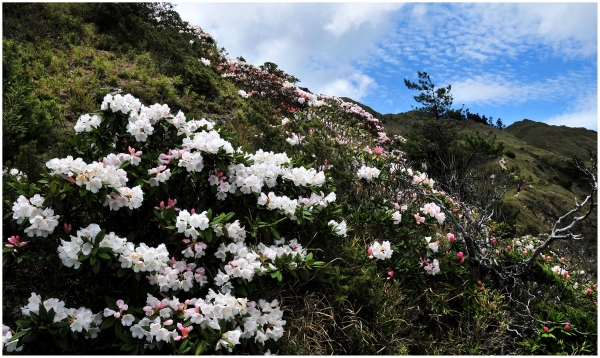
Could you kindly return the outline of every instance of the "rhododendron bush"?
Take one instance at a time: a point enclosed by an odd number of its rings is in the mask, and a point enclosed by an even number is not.
[[[173,352],[211,352],[222,349],[230,351],[242,341],[251,340],[262,350],[264,342],[281,339],[285,323],[277,300],[250,299],[257,281],[267,278],[281,281],[288,273],[308,279],[312,270],[323,265],[297,241],[306,222],[334,235],[328,224],[335,210],[335,197],[323,172],[295,166],[285,153],[264,152],[246,153],[239,147],[236,151],[227,139],[229,134],[206,120],[187,120],[182,112],[172,115],[166,105],[145,106],[130,95],[109,94],[104,99],[100,113],[82,115],[75,126],[75,142],[81,157],[54,158],[46,163],[48,174],[39,188],[15,181],[15,192],[40,191],[32,196],[19,195],[12,208],[12,218],[27,237],[27,252],[22,251],[26,243],[13,237],[8,246],[18,260],[49,254],[51,248],[66,267],[112,275],[127,285],[133,278],[142,286],[136,296],[115,301],[107,294],[107,308],[94,314],[87,308],[65,310],[54,305],[56,298],[41,299],[35,292],[22,313],[31,318],[21,322],[18,337],[25,345],[36,336],[31,327],[47,323],[60,331],[59,344],[64,347],[70,330],[91,339],[114,325],[124,349],[138,352],[172,343]],[[345,233],[345,223],[333,226],[337,233]],[[169,296],[161,301],[153,297],[163,292]]]
[[[378,275],[390,282],[408,277],[423,279],[459,271],[469,263],[498,262],[518,251],[523,263],[541,244],[530,239],[512,243],[495,238],[488,218],[474,236],[467,229],[482,217],[467,204],[458,202],[435,186],[435,181],[405,165],[401,152],[379,147],[380,137],[349,150],[342,147],[329,154],[343,156],[354,150],[353,160],[337,170],[352,173],[351,185],[337,195],[331,175],[324,171],[296,164],[287,154],[259,150],[251,154],[230,144],[231,134],[208,119],[189,119],[180,111],[174,116],[167,105],[146,106],[130,95],[107,94],[98,113],[81,115],[75,126],[76,157],[55,158],[46,162],[47,174],[38,184],[27,184],[16,170],[7,175],[15,198],[10,217],[20,234],[6,239],[4,262],[13,258],[19,261],[56,255],[67,269],[109,277],[112,287],[126,286],[130,289],[105,291],[104,306],[69,308],[57,297],[44,297],[33,291],[27,305],[21,308],[23,319],[16,322],[19,332],[3,325],[5,350],[19,352],[39,335],[50,334],[60,348],[65,349],[73,339],[92,339],[114,334],[122,351],[138,352],[198,353],[233,352],[238,346],[251,344],[253,351],[264,352],[284,336],[286,321],[279,300],[261,296],[284,280],[310,280],[313,270],[324,266],[304,244],[319,236],[318,245],[341,240],[354,230],[363,243],[364,263],[374,263]],[[541,256],[549,270],[569,280],[571,276],[548,256]],[[581,282],[588,297],[592,291],[588,281]],[[338,205],[339,201],[356,206],[356,210]],[[291,126],[297,119],[280,124]],[[81,303],[94,301],[83,297]],[[302,148],[303,143],[289,143]]]
[[[594,204],[595,170],[585,173],[590,179],[591,195],[557,220],[554,230],[546,235],[514,237],[514,227],[498,221],[497,209],[507,188],[501,177],[466,175],[462,186],[475,201],[463,202],[421,165],[407,161],[406,140],[401,135],[387,136],[380,121],[360,106],[337,97],[312,93],[271,63],[258,66],[219,53],[211,37],[198,27],[168,17],[159,4],[155,8],[153,31],[175,26],[187,46],[201,49],[181,65],[186,70],[169,79],[185,101],[168,100],[141,89],[132,95],[111,86],[96,97],[99,102],[75,115],[60,151],[44,160],[41,180],[22,167],[3,169],[3,352],[14,354],[353,354],[449,354],[596,353],[597,274],[560,243],[581,243],[574,226],[586,218]]]

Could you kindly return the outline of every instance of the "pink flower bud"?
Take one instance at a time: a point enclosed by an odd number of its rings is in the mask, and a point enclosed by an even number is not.
[[[561,257],[560,260],[561,262],[565,262],[565,258],[563,257]]]
[[[546,325],[543,329],[544,329],[544,332],[548,333],[549,329]]]
[[[485,287],[481,287],[481,291],[485,291]]]
[[[571,328],[569,324],[566,324],[564,327],[565,330],[570,330]]]
[[[124,301],[120,299],[116,301],[116,304],[118,308],[122,308],[124,304]]]
[[[449,234],[448,232],[447,237],[450,242],[454,242],[455,241],[455,237],[454,234],[450,233]]]
[[[474,294],[477,294],[478,292],[478,290],[474,290]]]
[[[497,242],[495,238],[492,238],[491,241],[492,244],[496,244],[496,242]]]
[[[393,269],[392,271],[391,269],[388,273],[389,278],[393,277],[394,275]]]
[[[115,312],[114,315],[115,318],[120,318],[121,313],[119,312]]]
[[[592,293],[592,290],[588,288],[586,291],[587,296],[588,295]]]
[[[367,251],[368,255],[372,255],[372,249],[370,246]]]
[[[195,209],[191,209],[191,213],[190,211],[191,214],[195,214]]]
[[[458,252],[456,256],[459,258],[462,258],[464,254],[462,253],[464,252]]]
[[[462,264],[466,261],[464,260],[466,259],[462,258],[461,257],[460,264]]]
[[[511,250],[511,246],[509,245],[505,248],[507,248],[507,250]]]
[[[478,280],[477,283],[480,287],[482,285],[482,281],[480,280]]]

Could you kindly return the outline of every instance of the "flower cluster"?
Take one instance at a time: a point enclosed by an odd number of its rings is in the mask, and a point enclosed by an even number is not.
[[[141,161],[140,156],[143,154],[142,151],[136,151],[134,148],[130,147],[128,149],[129,153],[110,154],[102,160],[102,164],[109,165],[115,167],[120,167],[122,163],[128,161],[134,166],[140,165]]]
[[[110,109],[114,112],[120,111],[126,115],[132,111],[139,111],[142,106],[140,101],[136,98],[129,94],[127,94],[124,96],[117,94],[113,96],[112,94],[107,94],[104,98],[101,107],[102,110],[106,110]]]
[[[5,243],[5,247],[10,248],[12,248],[15,253],[19,251],[17,249],[25,246],[30,242],[26,241],[21,242],[20,239],[18,235],[16,236],[9,237],[7,241],[10,243],[6,244]]]
[[[347,235],[347,228],[345,220],[341,220],[343,221],[339,223],[333,220],[328,221],[328,225],[333,227],[333,231],[336,235],[346,237]]]
[[[128,180],[126,172],[122,169],[116,167],[106,162],[107,164],[95,162],[87,165],[80,157],[74,160],[72,156],[68,156],[62,159],[54,158],[47,162],[46,165],[53,175],[64,175],[68,176],[66,179],[74,183],[79,186],[83,186],[92,193],[97,193],[104,185],[112,188],[118,190],[124,187]],[[75,174],[75,181],[71,178]]]
[[[61,238],[61,244],[57,249],[59,257],[62,261],[63,265],[77,269],[82,265],[79,259],[81,255],[89,255],[93,249],[96,236],[100,233],[101,229],[97,224],[90,224],[88,227],[78,230],[76,236],[71,236],[71,240],[67,242]]]
[[[363,165],[359,170],[357,174],[360,179],[365,179],[370,182],[371,181],[375,178],[375,179],[379,177],[380,173],[380,169],[373,167],[368,167]]]
[[[77,309],[65,307],[65,303],[55,298],[50,298],[42,302],[41,296],[32,292],[31,296],[28,300],[28,305],[21,308],[22,314],[25,315],[30,316],[31,312],[39,314],[40,305],[43,304],[45,309],[48,311],[53,308],[55,315],[52,321],[59,322],[66,320],[70,323],[70,327],[73,332],[81,332],[84,330],[89,333],[90,338],[95,338],[100,330],[99,328],[103,321],[101,313],[93,314],[90,309],[83,307]]]
[[[236,278],[242,278],[249,282],[251,282],[255,274],[261,275],[263,273],[269,271],[276,271],[277,269],[273,264],[277,258],[288,256],[301,261],[305,259],[307,255],[306,251],[295,239],[286,244],[284,238],[275,241],[273,245],[267,246],[260,242],[255,250],[247,246],[244,242],[240,241],[226,245],[222,243],[215,254],[215,257],[220,259],[224,262],[229,259],[228,263],[224,267],[225,272],[219,270],[215,278],[215,284],[220,287],[222,292],[230,292],[232,288],[231,277]],[[290,262],[290,268],[298,267],[295,262]]]
[[[147,297],[147,304],[143,309],[147,315],[129,328],[134,338],[143,339],[151,343],[163,341],[168,342],[172,336],[174,341],[186,340],[190,331],[195,327],[190,324],[198,325],[203,329],[209,327],[220,332],[221,328],[220,322],[226,322],[234,325],[234,329],[224,332],[216,345],[215,350],[225,348],[232,352],[232,347],[241,343],[240,339],[254,338],[256,342],[263,343],[269,339],[277,340],[283,336],[283,325],[287,322],[282,319],[283,313],[279,308],[279,304],[277,300],[270,302],[261,299],[258,303],[242,298],[236,298],[227,293],[218,293],[210,289],[206,298],[195,298],[189,299],[182,303],[175,297],[171,299],[165,298],[160,300],[150,294]],[[183,313],[183,322],[178,322],[175,326],[176,313]]]
[[[76,133],[89,132],[96,128],[100,125],[102,119],[100,116],[96,115],[85,114],[85,115],[80,116],[76,123],[74,127]]]
[[[445,219],[445,215],[442,211],[441,213],[441,208],[433,202],[431,203],[426,204],[420,209],[422,213],[423,213],[430,216],[431,217],[435,217],[435,218],[441,226]]]
[[[399,224],[401,222],[402,218],[401,213],[397,211],[395,211],[392,215],[392,219],[394,220],[394,224]]]
[[[22,350],[24,346],[17,347],[19,340],[20,339],[16,339],[14,340],[9,342],[9,341],[12,337],[12,333],[9,327],[3,324],[2,325],[2,339],[3,347],[5,347],[7,352],[14,352],[12,351],[18,352]]]
[[[429,260],[431,259],[421,260],[421,264],[424,268],[427,273],[431,275],[434,275],[440,272],[439,263],[437,259],[432,260],[434,261]]]
[[[3,174],[12,176],[18,181],[22,181],[22,180],[27,178],[27,175],[23,173],[19,170],[15,168],[8,170],[8,168],[6,168],[3,170]]]
[[[109,308],[105,308],[103,313],[104,317],[108,317],[112,316],[118,319],[121,319],[123,326],[129,326],[134,323],[135,317],[131,314],[122,314],[128,311],[129,307],[123,300],[117,300],[116,303],[118,311],[113,310]]]
[[[36,236],[41,237],[46,237],[53,232],[57,225],[59,216],[54,214],[54,210],[50,208],[43,208],[42,206],[45,200],[42,196],[36,194],[29,199],[21,195],[13,205],[12,209],[13,213],[13,217],[19,225],[26,219],[28,219],[30,226],[25,229],[25,233],[30,237]]]
[[[200,58],[199,61],[203,63],[206,66],[210,66],[211,63],[210,60],[209,60],[205,58]]]
[[[304,136],[300,136],[295,133],[294,132],[291,138],[286,138],[286,140],[290,145],[295,146],[301,143],[301,141],[305,138]]]
[[[135,209],[139,208],[142,204],[143,200],[143,192],[139,185],[133,188],[123,187],[119,188],[117,193],[114,191],[107,195],[104,202],[103,206],[109,206],[111,210],[117,210],[123,207],[127,207],[130,209]]]
[[[201,230],[205,230],[209,228],[209,224],[210,222],[207,216],[207,211],[198,214],[197,215],[193,209],[191,213],[186,210],[181,210],[177,217],[176,225],[178,232],[183,233],[187,237],[197,238],[199,233],[197,229]]]
[[[148,277],[150,284],[159,286],[161,292],[172,290],[183,290],[187,292],[193,287],[194,281],[198,283],[200,287],[204,286],[208,281],[204,268],[202,267],[197,268],[195,263],[187,263],[185,260],[177,261],[173,258],[168,263],[169,265],[160,272],[155,275],[149,275]]]
[[[374,244],[369,247],[367,251],[370,259],[376,258],[380,260],[390,259],[393,253],[389,241],[385,241],[381,244],[377,241],[375,241]]]

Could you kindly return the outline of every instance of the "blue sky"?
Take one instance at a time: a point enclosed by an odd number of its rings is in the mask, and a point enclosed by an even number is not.
[[[215,38],[219,47],[224,47],[232,59],[241,56],[257,67],[267,61],[276,63],[282,70],[300,79],[298,85],[306,87],[314,93],[349,97],[369,106],[382,114],[404,112],[417,105],[413,98],[418,92],[406,89],[403,79],[417,80],[417,71],[427,71],[436,87],[451,85],[455,108],[466,107],[473,113],[500,118],[507,125],[525,118],[550,124],[592,129],[597,131],[598,67],[598,7],[596,2],[570,3],[455,3],[414,3],[392,2],[370,3],[337,2],[251,3],[181,2],[175,7],[183,19],[199,26]]]

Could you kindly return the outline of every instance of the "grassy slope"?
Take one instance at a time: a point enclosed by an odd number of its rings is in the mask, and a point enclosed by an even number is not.
[[[188,118],[207,118],[218,121],[241,133],[235,146],[242,145],[249,151],[257,149],[260,144],[253,134],[260,130],[254,127],[262,117],[255,116],[250,120],[250,114],[264,108],[251,108],[237,93],[237,89],[233,84],[218,77],[209,78],[219,92],[213,97],[198,95],[181,84],[182,76],[163,70],[160,60],[149,51],[132,50],[128,52],[107,49],[101,42],[107,40],[93,23],[82,23],[85,31],[79,33],[77,42],[66,41],[60,46],[55,45],[56,38],[37,41],[18,39],[25,70],[35,82],[34,92],[44,102],[56,101],[52,114],[55,127],[66,133],[72,133],[73,124],[80,115],[96,108],[105,94],[118,88],[141,99],[146,103],[168,103],[174,113],[181,108]],[[281,349],[288,354],[324,354],[349,351],[374,354],[387,346],[385,353],[394,352],[393,347],[410,347],[409,351],[400,348],[397,353],[441,354],[448,352],[461,352],[460,343],[465,341],[464,337],[450,337],[436,330],[437,324],[434,318],[439,316],[440,308],[433,305],[435,295],[415,294],[410,281],[385,286],[375,282],[374,262],[350,261],[347,257],[363,257],[365,245],[353,244],[341,248],[351,253],[338,253],[351,263],[329,267],[334,274],[321,273],[330,285],[320,290],[311,287],[309,295],[298,289],[297,295],[290,294],[287,303],[299,302],[304,306],[288,311],[288,333]],[[510,164],[522,166],[521,176],[532,175],[534,179],[550,177],[548,173],[540,171],[539,175],[530,167],[537,157],[551,157],[545,151],[526,144],[505,132],[493,130],[509,149],[517,154],[514,160],[507,158]],[[565,199],[555,204],[559,207],[572,203],[572,194],[556,184],[543,186],[535,185],[515,198],[509,193],[506,200],[515,199],[514,206],[539,205],[542,197],[553,206],[556,200],[556,192],[564,191]],[[77,8],[54,3],[47,8],[54,12],[46,15],[75,28],[80,19],[75,12]],[[384,123],[391,134],[401,134],[401,127],[384,115]],[[342,349],[337,345],[363,344],[378,348],[374,350]],[[485,311],[477,322],[485,327],[490,326],[485,319],[495,316]],[[520,214],[523,220],[534,222],[533,209]],[[450,297],[444,290],[442,281],[436,287],[437,294]],[[29,286],[47,284],[43,276]],[[387,327],[398,327],[389,340],[381,339],[390,337]],[[47,157],[67,155],[55,153],[42,153]],[[479,353],[463,347],[462,353]],[[361,306],[357,299],[367,301],[370,305]],[[482,310],[497,306],[480,304]],[[274,113],[261,112],[265,119]],[[496,316],[506,317],[499,308]],[[250,124],[250,128],[241,128],[243,124]],[[364,275],[351,274],[360,270]],[[360,294],[355,294],[356,287],[360,288]],[[480,131],[490,129],[481,125]],[[446,338],[432,341],[442,335]],[[423,323],[422,316],[430,320]],[[516,151],[523,146],[523,153]],[[432,340],[417,338],[428,337]]]
[[[562,156],[570,157],[576,155],[583,159],[587,159],[587,148],[591,149],[595,153],[597,149],[598,133],[584,128],[573,128],[562,126],[553,126],[525,119],[525,120],[513,123],[505,129],[505,131],[533,146],[544,149]]]
[[[588,161],[586,147],[597,148],[597,133],[586,129],[551,126],[541,123],[526,120],[512,125],[505,130],[501,130],[472,121],[466,123],[464,131],[490,132],[497,137],[497,141],[505,143],[504,157],[508,169],[515,173],[517,181],[526,182],[526,189],[517,196],[516,186],[509,189],[504,199],[508,216],[514,217],[519,231],[523,233],[543,233],[549,231],[558,217],[573,207],[573,200],[576,195],[580,197],[586,193],[586,183],[576,180],[578,174],[571,165],[573,153]],[[383,125],[389,136],[402,133],[411,117],[408,112],[394,115],[385,115]],[[595,237],[597,230],[596,220],[597,214],[583,226],[584,235],[591,238]],[[510,158],[507,154],[514,153],[515,158]],[[495,161],[499,167],[500,156]]]

